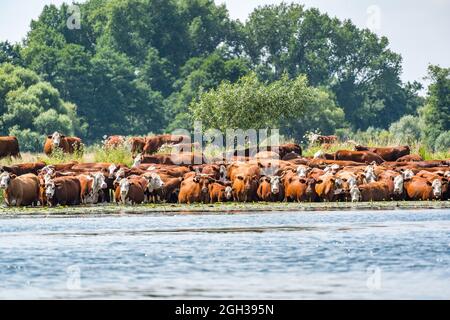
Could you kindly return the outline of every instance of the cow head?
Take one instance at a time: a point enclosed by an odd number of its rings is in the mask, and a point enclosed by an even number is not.
[[[341,167],[337,164],[333,164],[328,166],[327,165],[324,169],[324,171],[326,174],[330,174],[333,175],[337,173],[340,168]]]
[[[219,180],[221,181],[225,181],[227,177],[227,168],[224,164],[220,165],[219,170],[219,176],[220,176]]]
[[[45,175],[47,174],[51,176],[52,175],[55,173],[55,169],[54,166],[50,165],[48,165],[42,168],[42,169],[37,172],[40,174]]]
[[[106,183],[104,174],[100,172],[92,174],[91,175],[93,179],[94,179],[92,187],[94,191],[94,192],[98,192],[101,189],[106,189],[107,187],[107,183]]]
[[[307,179],[306,182],[307,186],[306,191],[306,195],[311,196],[315,193],[315,185],[316,183],[315,179],[311,178]]]
[[[232,187],[230,186],[226,186],[228,187],[225,187],[224,193],[225,197],[227,200],[231,200],[232,198]]]
[[[199,184],[200,186],[201,192],[205,194],[208,193],[209,189],[209,185],[212,180],[209,176],[201,174],[197,174],[193,179],[194,182]]]
[[[393,190],[394,194],[399,195],[403,193],[404,181],[404,179],[403,175],[397,175],[399,176],[392,177],[394,185],[394,189]]]
[[[125,177],[125,170],[124,168],[120,168],[116,173],[115,171],[115,177],[114,184],[116,184],[120,183],[120,180]]]
[[[442,181],[439,179],[434,179],[431,184],[432,190],[433,190],[433,194],[435,198],[440,198],[442,195]]]
[[[142,154],[138,154],[135,158],[133,163],[132,168],[137,167],[141,164],[142,160]]]
[[[128,195],[129,190],[130,186],[130,182],[125,178],[124,178],[119,181],[120,195],[120,197],[123,203],[125,203],[127,195]]]
[[[403,171],[402,170],[402,175],[404,179],[405,180],[409,180],[415,175],[413,171],[411,169],[407,169]]]
[[[48,199],[52,199],[55,193],[56,187],[54,181],[50,180],[46,182],[45,183],[45,194],[47,198]]]
[[[146,174],[144,176],[148,183],[147,187],[149,191],[149,192],[153,192],[154,190],[158,190],[162,188],[164,185],[164,183],[161,178],[157,173],[153,172],[154,173]]]
[[[361,200],[361,193],[358,187],[355,185],[350,188],[350,194],[352,203],[353,202],[357,202]]]
[[[255,175],[252,176],[246,175],[244,179],[244,187],[247,192],[251,190],[256,186],[257,186],[257,176]]]
[[[116,171],[117,167],[115,164],[111,164],[108,168],[107,171],[108,169],[108,175],[109,173],[108,178],[112,179],[113,177],[114,179],[114,172]]]
[[[15,174],[11,174],[7,172],[3,172],[0,176],[0,188],[2,189],[6,189],[8,188],[11,181],[12,180],[16,178],[16,176]]]
[[[52,143],[55,147],[59,147],[59,146],[61,142],[61,140],[64,136],[59,133],[60,132],[55,131],[50,137],[49,135],[50,139],[51,137]]]
[[[308,172],[312,169],[306,166],[300,165],[299,165],[296,170],[298,176],[302,178],[306,178],[308,173]]]
[[[271,193],[277,195],[275,194],[279,194],[280,190],[280,188],[281,180],[279,176],[271,176],[270,179]]]
[[[364,173],[364,177],[365,183],[369,183],[377,181],[376,180],[375,169],[374,165],[369,165],[365,168]]]
[[[368,151],[368,148],[364,146],[359,145],[355,145],[355,150],[358,151]]]
[[[342,194],[344,191],[344,181],[340,178],[335,178],[334,181],[334,194],[337,195]],[[333,181],[333,179],[330,180]]]

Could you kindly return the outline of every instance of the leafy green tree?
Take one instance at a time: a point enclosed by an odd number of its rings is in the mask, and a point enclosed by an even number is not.
[[[216,5],[214,0],[88,0],[78,4],[81,12],[81,29],[69,29],[66,22],[71,13],[67,4],[45,6],[40,16],[31,23],[31,29],[21,46],[0,43],[0,61],[22,65],[34,71],[58,91],[62,100],[72,102],[78,107],[69,119],[90,125],[87,130],[78,131],[81,125],[74,125],[75,133],[90,143],[101,138],[105,134],[142,134],[190,126],[191,120],[188,106],[204,92],[217,88],[224,81],[234,83],[251,71],[255,72],[260,80],[269,85],[281,80],[286,74],[291,80],[305,74],[309,84],[317,88],[314,101],[321,101],[326,120],[318,122],[313,109],[304,118],[308,125],[290,118],[283,122],[283,128],[290,134],[298,136],[308,127],[320,128],[322,132],[331,132],[342,113],[332,107],[338,105],[345,111],[345,119],[340,124],[363,130],[369,127],[386,128],[406,114],[416,114],[416,108],[424,103],[417,94],[420,88],[417,83],[403,84],[400,79],[401,56],[390,50],[388,40],[369,31],[358,29],[351,21],[332,18],[316,9],[306,9],[298,4],[263,6],[255,9],[245,23],[230,19],[225,5]],[[18,116],[21,110],[7,113],[15,120]],[[32,113],[33,104],[29,103],[27,112]],[[46,117],[56,119],[51,111]],[[5,110],[5,104],[0,102],[0,109]],[[8,86],[9,79],[3,85]]]
[[[446,131],[446,132],[441,133],[437,138],[434,145],[434,149],[439,152],[450,152],[450,131]]]
[[[190,108],[194,120],[201,120],[205,129],[214,128],[225,132],[227,128],[242,129],[280,128],[282,133],[294,134],[299,139],[306,131],[318,128],[326,132],[334,132],[334,129],[342,124],[344,115],[341,109],[335,106],[333,101],[326,92],[309,86],[305,76],[300,76],[290,81],[286,75],[279,80],[268,84],[259,81],[255,73],[251,73],[233,84],[229,82],[223,82],[217,89],[213,89],[200,95],[199,101],[191,104]]]
[[[416,116],[410,115],[406,115],[401,118],[396,122],[392,123],[389,128],[389,131],[393,139],[397,141],[398,143],[411,145],[415,142],[420,141],[422,137],[423,125],[420,118]]]
[[[398,120],[403,114],[414,113],[419,104],[408,95],[410,88],[405,88],[400,80],[401,66],[401,56],[388,49],[389,41],[384,37],[380,38],[368,30],[360,30],[349,20],[341,21],[321,13],[316,9],[305,10],[302,5],[281,3],[283,4],[259,7],[252,12],[244,28],[246,36],[245,51],[251,58],[262,78],[272,81],[279,78],[286,72],[293,78],[301,74],[306,74],[311,84],[325,86],[332,90],[337,100],[337,104],[344,108],[346,119],[354,129],[365,129],[369,126],[385,128],[392,122]]]
[[[199,95],[203,92],[216,87],[223,81],[235,82],[241,77],[245,75],[249,72],[250,68],[249,62],[243,58],[227,58],[223,51],[218,50],[205,58],[193,58],[188,61],[181,71],[182,80],[175,83],[176,92],[170,98],[169,108],[167,114],[175,117],[169,117],[169,121],[168,132],[178,128],[191,128],[191,122],[189,118],[188,107],[191,101],[198,99]]]
[[[17,65],[21,65],[23,64],[22,57],[20,53],[20,46],[17,44],[12,44],[7,41],[1,41],[0,44],[0,64],[5,63],[11,63]]]
[[[24,150],[37,151],[41,150],[45,136],[55,131],[59,131],[68,135],[72,135],[77,132],[83,133],[86,129],[86,125],[77,118],[75,105],[63,101],[60,96],[58,91],[48,83],[41,81],[35,73],[20,67],[9,64],[4,64],[0,66],[0,97],[2,113],[0,117],[0,133],[18,136]]]
[[[430,65],[428,69],[429,76],[431,83],[428,88],[426,103],[420,111],[420,114],[424,122],[424,133],[429,146],[434,146],[437,138],[443,133],[450,131],[450,68],[442,68],[438,66]]]

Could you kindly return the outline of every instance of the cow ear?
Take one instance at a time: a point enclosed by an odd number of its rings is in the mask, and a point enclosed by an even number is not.
[[[52,135],[48,135],[47,137],[48,139],[52,139]]]
[[[430,186],[432,186],[432,183],[430,181],[426,181],[426,184]]]
[[[10,179],[14,179],[18,176],[16,174],[10,174]]]

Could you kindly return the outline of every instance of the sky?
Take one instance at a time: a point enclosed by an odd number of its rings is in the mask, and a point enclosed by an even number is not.
[[[308,8],[315,7],[333,17],[337,17],[341,19],[351,19],[358,27],[370,29],[380,35],[387,36],[390,42],[390,47],[393,51],[401,54],[403,58],[403,69],[402,80],[407,81],[419,81],[426,84],[425,77],[428,64],[438,64],[444,67],[450,67],[450,0],[325,0],[291,0],[286,2],[301,3]],[[56,0],[0,0],[0,41],[8,40],[12,42],[19,42],[26,36],[31,19],[36,19],[45,4],[59,4],[72,1]],[[283,0],[213,0],[218,4],[225,3],[232,18],[240,20],[244,22],[253,9],[261,5],[272,4],[279,4]]]

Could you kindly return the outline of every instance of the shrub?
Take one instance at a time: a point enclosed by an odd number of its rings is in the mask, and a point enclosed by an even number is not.
[[[412,115],[402,116],[398,121],[391,124],[389,130],[391,135],[393,139],[397,140],[401,144],[408,144],[408,145],[412,144],[416,141],[420,140],[422,135],[422,129],[421,122],[420,118]]]
[[[440,134],[437,138],[434,145],[434,150],[440,152],[446,152],[450,151],[450,131],[448,131]]]
[[[112,148],[106,149],[96,145],[93,149],[94,157],[94,162],[108,162],[118,164],[124,164],[130,167],[133,163],[133,160],[131,156],[130,150],[125,146],[118,147],[116,148]]]

